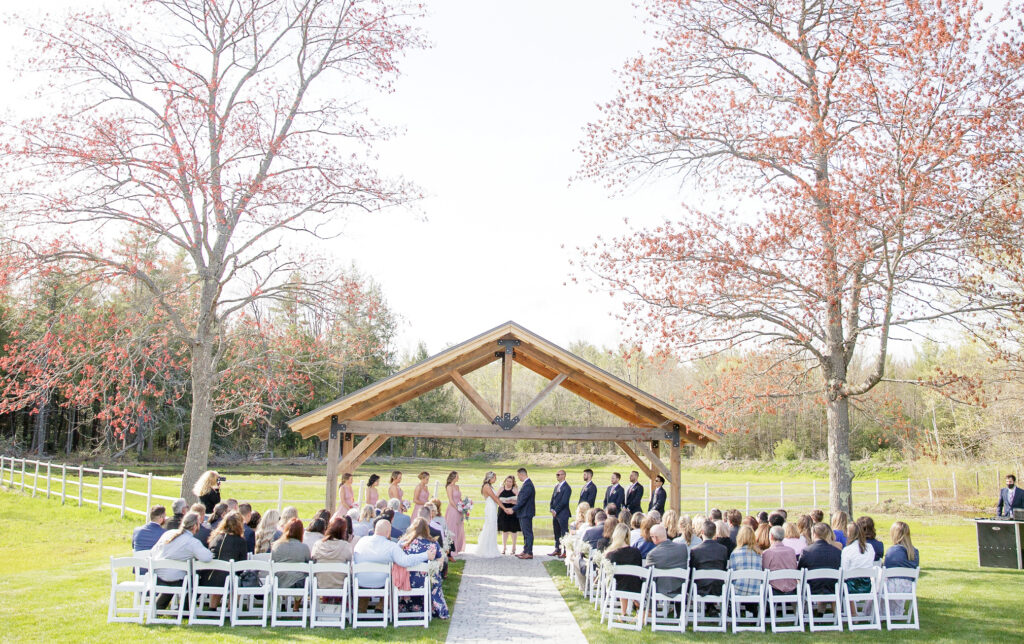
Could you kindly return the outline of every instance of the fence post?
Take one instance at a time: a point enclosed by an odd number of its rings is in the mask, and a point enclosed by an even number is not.
[[[61,504],[64,505],[66,501],[66,464],[61,463],[61,468],[62,472],[61,489]]]
[[[745,514],[750,516],[750,484],[748,480],[746,483],[746,509]]]
[[[813,507],[816,508],[818,507],[817,498],[817,484],[816,480],[812,480],[812,495]]]
[[[707,481],[705,483],[704,500],[705,510],[704,512],[706,516],[709,512],[709,485]]]
[[[147,493],[145,510],[147,513],[152,506],[152,490],[153,476],[150,471],[147,478]]]
[[[39,461],[34,461],[34,470],[32,492],[32,497],[35,497],[38,489]]]
[[[21,458],[21,465],[22,463],[21,472],[21,492],[24,493],[25,487],[25,476],[26,460]]]
[[[911,479],[907,477],[907,491],[908,505],[912,505],[911,488]]]
[[[98,511],[102,511],[102,505],[103,483],[103,468],[101,465],[98,470],[98,500],[97,498]]]
[[[278,509],[279,512],[283,511],[284,489],[284,480],[282,477],[279,481]]]
[[[49,461],[47,464],[47,479],[46,494],[46,498],[49,499],[51,491],[51,464]]]
[[[879,480],[877,477],[875,481],[876,485],[875,484],[876,492],[876,505],[880,505],[880,489]]]
[[[121,506],[120,510],[122,519],[125,515],[126,504],[127,486],[127,470],[123,468],[122,473],[122,483]]]
[[[780,480],[780,508],[785,508],[784,495],[784,482]]]
[[[81,465],[78,468],[78,505],[80,508],[83,504],[83,469]]]
[[[953,497],[954,501],[958,500],[958,496],[957,481],[956,474],[955,470],[952,470]]]
[[[929,500],[930,503],[933,502],[933,492],[930,477],[926,478],[928,488]]]

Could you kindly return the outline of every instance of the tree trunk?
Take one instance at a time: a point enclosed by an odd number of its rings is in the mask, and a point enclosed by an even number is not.
[[[198,500],[192,491],[193,486],[207,469],[208,465],[214,415],[212,404],[212,397],[214,366],[213,361],[214,351],[211,343],[198,343],[193,347],[191,376],[192,384],[192,401],[189,438],[185,463],[181,485],[181,496],[191,504]]]
[[[830,486],[829,501],[831,513],[842,510],[852,519],[852,482],[853,476],[851,464],[849,443],[850,427],[848,397],[838,396],[834,398],[829,397],[827,401],[828,451]]]
[[[36,416],[35,431],[33,441],[32,451],[39,456],[45,455],[45,449],[47,434],[47,427],[50,393],[46,391],[41,399],[38,412]]]

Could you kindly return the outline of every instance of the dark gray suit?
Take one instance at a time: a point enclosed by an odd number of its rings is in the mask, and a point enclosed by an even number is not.
[[[659,569],[670,569],[679,568],[685,571],[688,567],[689,553],[687,546],[670,540],[666,540],[656,546],[647,555],[644,561],[644,566]],[[657,591],[662,594],[669,595],[675,595],[680,592],[683,581],[670,578],[656,579]]]

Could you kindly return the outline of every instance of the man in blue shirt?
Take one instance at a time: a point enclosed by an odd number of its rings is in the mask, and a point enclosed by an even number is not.
[[[156,505],[151,508],[149,512],[149,522],[143,526],[137,528],[133,531],[132,540],[132,548],[134,552],[150,551],[165,532],[163,526],[166,520],[166,511],[164,506]]]

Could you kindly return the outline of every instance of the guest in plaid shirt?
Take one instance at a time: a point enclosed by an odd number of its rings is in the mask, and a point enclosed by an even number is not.
[[[762,557],[756,546],[755,532],[748,526],[743,525],[737,533],[737,546],[729,557],[729,569],[735,571],[749,570],[762,571]],[[758,580],[744,579],[732,582],[735,594],[748,595],[755,595],[762,591],[761,584]]]

